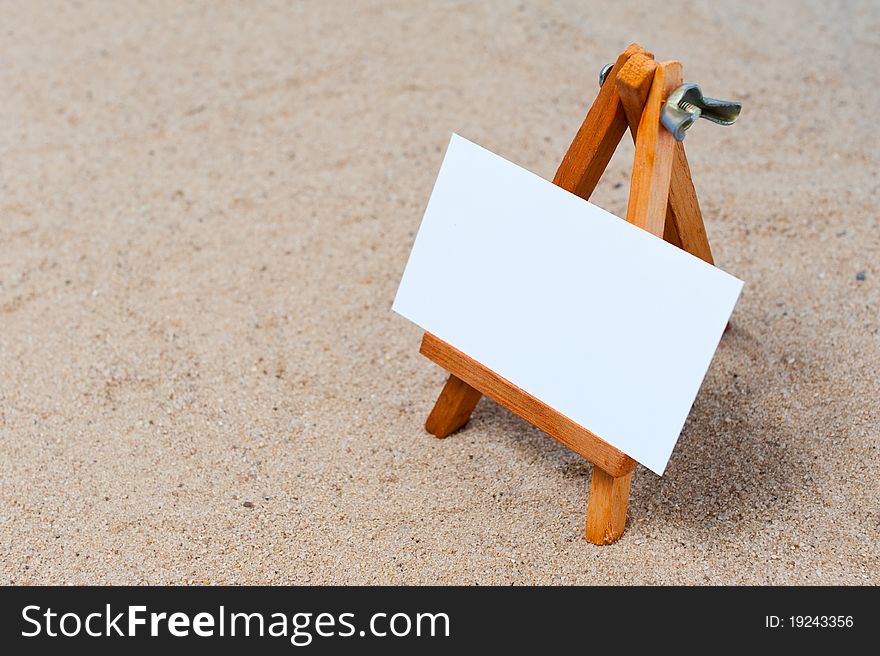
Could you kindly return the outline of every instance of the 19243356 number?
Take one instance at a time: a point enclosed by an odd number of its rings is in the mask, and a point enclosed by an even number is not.
[[[820,615],[792,616],[785,618],[773,615],[769,615],[765,617],[765,626],[768,628],[781,628],[785,627],[794,628],[852,628],[854,624],[853,616],[847,615]]]

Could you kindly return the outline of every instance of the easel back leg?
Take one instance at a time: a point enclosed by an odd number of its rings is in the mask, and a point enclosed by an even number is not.
[[[705,226],[682,142],[676,142],[674,155],[669,193],[669,205],[671,209],[667,221],[671,218],[680,243],[676,244],[693,255],[714,266],[714,261],[707,237]]]

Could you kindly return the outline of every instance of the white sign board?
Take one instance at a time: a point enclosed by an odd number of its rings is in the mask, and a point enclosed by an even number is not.
[[[453,135],[420,227],[392,309],[590,431],[660,475],[664,471],[742,287],[742,281],[457,135]]]

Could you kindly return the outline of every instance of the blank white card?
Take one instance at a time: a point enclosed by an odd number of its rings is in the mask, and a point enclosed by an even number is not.
[[[685,252],[457,135],[452,136],[393,305],[394,310],[584,427],[660,475],[664,471],[742,287],[741,281]]]

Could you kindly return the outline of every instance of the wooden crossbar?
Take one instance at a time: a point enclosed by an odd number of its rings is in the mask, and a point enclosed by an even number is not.
[[[450,345],[429,333],[424,333],[419,352],[446,370],[452,372],[457,380],[465,383],[479,393],[488,397],[525,419],[578,454],[615,476],[620,476],[632,471],[636,464],[634,460],[586,429]],[[437,437],[445,437],[446,433]]]

